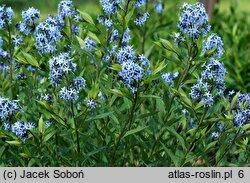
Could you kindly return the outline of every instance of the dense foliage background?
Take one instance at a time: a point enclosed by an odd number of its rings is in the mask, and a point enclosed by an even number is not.
[[[146,4],[136,5],[139,1],[131,0],[117,1],[118,5],[110,12],[105,7],[107,1],[86,1],[74,0],[72,6],[71,1],[50,0],[34,1],[17,0],[13,1],[1,1],[1,5],[11,6],[16,16],[1,14],[0,31],[0,110],[0,166],[250,166],[250,147],[249,143],[250,125],[250,20],[246,1],[221,1],[215,8],[213,19],[207,23],[205,17],[201,26],[205,29],[210,23],[211,31],[205,31],[199,27],[200,35],[191,36],[185,31],[186,27],[179,24],[185,11],[180,10],[184,2],[195,3],[196,1],[148,0]],[[22,15],[29,7],[33,7],[41,12],[35,12],[32,19],[28,19],[29,15]],[[207,41],[214,32],[217,36],[211,38],[217,44]],[[2,12],[9,10],[3,8]]]

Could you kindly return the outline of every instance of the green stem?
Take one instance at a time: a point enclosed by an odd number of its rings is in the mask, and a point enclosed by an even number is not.
[[[135,111],[138,98],[139,92],[139,81],[138,84],[137,91],[134,98],[134,99],[132,108],[129,116],[128,119],[125,124],[118,138],[117,142],[115,146],[114,152],[112,158],[112,165],[114,165],[115,157],[117,151],[119,147],[122,137],[125,135],[126,131],[129,131],[131,127],[133,118],[134,116]]]
[[[10,58],[9,59],[10,75],[10,84],[11,86],[10,91],[11,99],[13,99],[13,89],[12,85],[13,81],[13,66],[12,62],[13,54],[12,45],[11,32],[9,24],[7,24],[8,33],[9,49]]]
[[[147,27],[147,22],[146,20],[144,27],[142,40],[141,51],[143,55],[145,51],[145,43],[146,39]],[[146,8],[145,10],[147,13],[148,9],[148,0],[146,0]]]
[[[190,56],[188,60],[187,66],[184,70],[178,81],[176,88],[177,92],[178,91],[181,85],[186,78],[190,69],[191,69],[192,63],[192,59]],[[156,146],[163,135],[164,135],[165,131],[166,130],[162,130],[156,139],[151,150],[149,157],[151,158],[154,152]],[[173,95],[170,100],[170,104],[168,109],[167,112],[166,118],[164,120],[165,123],[162,123],[161,127],[159,128],[162,129],[166,122],[170,113],[171,108],[173,104],[174,98],[177,96]]]
[[[125,18],[128,12],[128,8],[131,0],[128,0],[125,7],[125,12],[123,18],[123,29],[118,45],[118,49],[120,47],[122,42],[126,27],[124,27],[125,22]]]
[[[224,157],[227,153],[228,151],[232,146],[234,141],[236,140],[237,136],[236,134],[232,142],[233,143],[230,143],[229,147],[228,145],[223,154],[217,162],[216,165],[217,167],[220,162]],[[240,128],[236,133],[237,135],[240,131]]]
[[[78,126],[78,122],[74,112],[73,101],[71,101],[70,106],[71,106],[71,110],[73,117],[75,127],[76,139],[77,149],[77,153],[80,154],[80,142],[79,137]]]
[[[198,124],[198,127],[196,128],[194,133],[191,138],[192,140],[194,137],[194,141],[191,141],[191,142],[188,147],[183,159],[182,164],[183,167],[185,164],[186,157],[188,154],[189,153],[190,153],[193,148],[192,146],[193,146],[196,141],[196,138],[195,138],[198,131],[201,126],[202,123],[205,118],[206,115],[208,111],[208,108],[206,108]]]

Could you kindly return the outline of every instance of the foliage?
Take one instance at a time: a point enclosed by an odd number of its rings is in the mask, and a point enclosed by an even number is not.
[[[14,23],[12,9],[4,5],[0,7],[0,57],[1,63],[0,118],[1,122],[0,131],[0,160],[1,166],[199,166],[249,166],[250,162],[249,148],[250,118],[250,94],[245,93],[249,89],[234,84],[228,78],[230,90],[225,82],[225,78],[233,77],[236,72],[248,74],[246,66],[238,70],[228,66],[234,52],[227,53],[229,46],[243,59],[247,58],[241,48],[248,44],[237,33],[237,28],[233,29],[233,38],[221,31],[220,25],[215,22],[210,26],[204,7],[198,3],[191,5],[184,2],[177,16],[177,6],[170,7],[164,1],[134,0],[100,0],[102,14],[94,18],[85,12],[76,9],[71,0],[63,0],[58,5],[57,16],[48,15],[44,21],[39,21],[40,15],[38,10],[31,8],[22,12],[20,21]],[[234,56],[234,61],[240,65],[243,61]],[[226,70],[222,62],[226,57],[228,61],[224,64],[230,69]],[[237,45],[229,42],[238,39]],[[235,87],[238,93],[231,91]],[[250,83],[246,78],[243,83]]]

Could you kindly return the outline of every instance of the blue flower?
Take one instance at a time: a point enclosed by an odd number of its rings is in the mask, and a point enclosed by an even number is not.
[[[138,82],[142,79],[144,72],[142,68],[137,64],[133,62],[129,61],[126,61],[121,63],[122,69],[119,73],[119,76],[121,76],[123,81],[125,85],[131,89],[133,93],[136,91],[137,91],[137,89],[135,85]]]
[[[41,100],[50,101],[51,101],[52,97],[50,94],[43,94],[45,95],[41,95]]]
[[[111,29],[113,27],[113,23],[111,19],[105,19],[104,24],[105,25],[107,29]]]
[[[123,1],[121,0],[100,0],[100,3],[102,6],[104,13],[107,15],[115,14],[119,6],[119,2],[120,3]]]
[[[179,46],[181,42],[185,42],[185,40],[184,36],[180,33],[174,33],[174,36],[173,34],[175,45],[178,47]]]
[[[135,5],[136,8],[138,8],[145,5],[146,4],[146,0],[136,0]]]
[[[209,56],[219,58],[223,55],[224,51],[223,47],[223,43],[221,39],[217,34],[214,33],[212,34],[208,37],[206,41],[203,42],[202,53],[204,53],[211,50],[215,49],[214,53],[211,55]]]
[[[30,26],[38,23],[38,22],[40,18],[40,12],[36,9],[33,7],[29,8],[28,10],[24,11],[22,11],[22,17],[24,21],[24,22],[26,25],[30,25]]]
[[[98,93],[98,97],[104,102],[106,102],[106,99],[102,92],[101,91]]]
[[[16,46],[20,46],[23,41],[23,40],[22,36],[16,36],[13,40],[13,44]]]
[[[163,10],[163,5],[161,1],[158,1],[155,6],[155,12],[159,14],[161,14]]]
[[[36,9],[32,7],[25,11],[22,11],[22,14],[23,22],[19,22],[17,25],[18,30],[22,33],[26,35],[30,34],[31,31],[35,29],[36,25],[37,25],[40,18],[40,12]]]
[[[214,131],[213,133],[212,131],[211,138],[216,139],[218,138],[220,134],[218,133],[220,132]]]
[[[130,33],[130,28],[129,30],[128,26],[124,32],[122,40],[122,42],[128,44],[131,38]]]
[[[84,40],[84,41],[86,45],[87,50],[92,51],[95,49],[96,43],[95,41],[88,37]]]
[[[61,88],[61,91],[60,89],[59,93],[62,99],[68,102],[69,101],[75,101],[77,100],[79,96],[78,97],[79,92],[80,91],[75,88],[76,87],[68,86],[70,87],[65,87]]]
[[[59,21],[58,17],[47,16],[46,21],[39,24],[36,28],[35,32],[36,44],[35,43],[36,48],[40,54],[51,53],[55,52],[57,48],[57,42],[63,37],[61,33],[63,27]]]
[[[74,10],[73,4],[71,0],[62,0],[58,5],[58,13],[60,17],[64,17],[66,16],[71,17],[75,15],[76,13],[75,8]]]
[[[213,105],[214,101],[214,97],[218,96],[219,97],[223,96],[225,89],[225,84],[224,80],[226,72],[226,70],[223,65],[223,64],[218,61],[218,60],[211,58],[210,57],[210,62],[207,64],[202,65],[205,69],[201,72],[201,77],[196,84],[191,87],[191,93],[190,91],[191,98],[197,101],[202,101],[205,108]]]
[[[149,13],[147,12],[143,14],[141,13],[138,14],[135,21],[134,21],[136,25],[141,26],[143,26],[148,18],[149,18]]]
[[[23,141],[25,141],[28,137],[28,130],[32,129],[36,128],[35,127],[34,123],[25,123],[22,121],[18,121],[12,125],[11,130],[15,135]]]
[[[178,77],[179,73],[178,71],[174,73],[174,74],[170,72],[166,73],[162,75],[162,79],[167,83],[168,83],[170,87],[173,87],[174,82],[177,77]]]
[[[249,121],[250,123],[250,109],[247,109],[241,108],[235,115],[233,119],[233,122],[236,127],[241,127],[248,123]]]
[[[193,5],[185,3],[183,5],[181,9],[180,10],[180,18],[179,22],[178,27],[180,31],[186,34],[191,38],[198,39],[202,33],[203,35],[207,34],[210,29],[210,27],[208,24],[208,16],[204,7],[201,3],[198,2],[194,4]]]
[[[45,127],[48,128],[53,124],[52,120],[51,119],[49,120],[45,123]]]
[[[135,52],[132,46],[128,45],[126,46],[125,46],[121,48],[120,49],[117,54],[117,59],[120,64],[122,64],[124,62],[130,62],[134,61]]]
[[[0,6],[0,30],[4,28],[6,25],[10,25],[12,21],[13,16],[14,18],[14,13],[11,7],[6,7],[5,5],[1,5],[3,6]]]
[[[87,106],[92,109],[96,108],[97,103],[96,102],[94,99],[89,99],[87,102]]]
[[[74,80],[74,86],[76,90],[80,90],[85,88],[86,86],[86,80],[82,77],[76,77]]]
[[[109,43],[111,43],[115,41],[119,41],[119,33],[117,29],[116,29],[114,30],[113,30],[110,38]]]
[[[53,57],[49,60],[50,67],[49,78],[50,81],[53,86],[56,86],[60,84],[60,80],[68,73],[70,72],[74,72],[76,69],[76,64],[72,62],[72,58],[70,57],[69,53],[65,52],[67,53],[61,53],[59,56]]]
[[[17,112],[21,110],[21,107],[19,105],[19,101],[17,100],[11,100],[7,98],[0,97],[0,119],[2,119],[3,120]]]

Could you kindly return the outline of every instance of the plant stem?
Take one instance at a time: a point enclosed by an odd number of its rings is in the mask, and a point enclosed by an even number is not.
[[[147,30],[147,22],[146,20],[144,27],[142,40],[141,49],[142,54],[144,54],[145,50],[144,51],[145,47],[146,36]],[[145,12],[149,11],[148,10],[148,0],[146,0],[146,7]]]
[[[181,85],[186,78],[190,69],[191,69],[192,61],[192,57],[189,57],[188,61],[187,66],[184,70],[178,81],[176,88],[177,92],[178,91]],[[149,157],[151,157],[153,154],[156,146],[165,132],[165,130],[162,130],[156,139],[151,150]],[[167,121],[168,118],[170,113],[171,108],[173,104],[174,98],[177,96],[173,95],[170,100],[170,104],[167,112],[166,119],[165,117],[164,122]],[[166,123],[162,123],[161,127],[159,128],[162,129],[165,124]]]
[[[10,86],[11,84],[10,91],[10,96],[11,94],[10,98],[13,99],[13,89],[12,85],[13,81],[13,66],[12,62],[13,54],[12,46],[11,33],[10,27],[8,23],[7,24],[8,33],[9,49],[9,55],[10,53],[9,57],[9,61],[10,73]]]
[[[196,135],[202,123],[205,118],[206,115],[208,111],[208,108],[206,108],[198,124],[198,126],[195,131],[191,139],[194,138],[195,138]],[[182,164],[182,166],[184,166],[186,158],[186,157],[188,154],[189,153],[190,153],[193,148],[192,147],[196,141],[196,139],[193,141],[192,141],[188,147],[183,159]]]
[[[112,165],[114,165],[115,157],[117,151],[120,144],[122,138],[126,132],[127,131],[129,131],[131,127],[133,118],[134,117],[134,113],[135,111],[138,98],[139,92],[139,81],[138,83],[137,91],[134,98],[134,99],[132,108],[129,116],[128,119],[125,124],[118,138],[117,142],[115,146],[114,152],[112,158]],[[128,125],[128,130],[127,128]]]
[[[225,150],[223,154],[217,162],[216,165],[217,167],[219,163],[224,157],[228,151],[232,146],[234,141],[236,140],[237,136],[236,134],[233,140],[231,144],[230,142],[230,144]],[[240,131],[240,128],[236,133],[237,135]]]
[[[70,105],[71,107],[71,111],[73,116],[75,128],[76,138],[77,149],[77,153],[80,154],[80,142],[79,137],[78,126],[78,122],[76,117],[74,111],[73,101],[71,101]]]
[[[124,26],[125,22],[125,18],[128,12],[128,10],[129,4],[131,0],[128,0],[125,7],[125,12],[123,18],[123,29],[118,45],[118,49],[120,47],[122,42],[125,31],[126,28]]]

